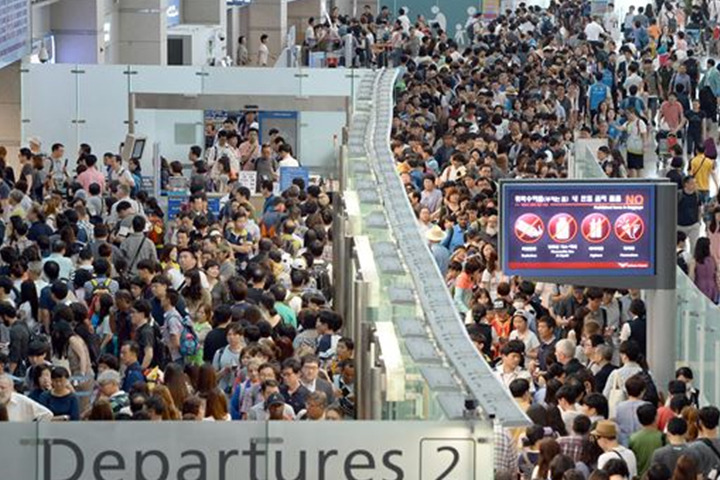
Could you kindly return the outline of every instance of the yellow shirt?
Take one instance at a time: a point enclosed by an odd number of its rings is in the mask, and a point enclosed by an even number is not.
[[[705,156],[704,154],[699,154],[692,159],[691,163],[690,174],[696,179],[697,185],[697,189],[701,191],[710,191],[710,175],[714,168],[714,160]]]

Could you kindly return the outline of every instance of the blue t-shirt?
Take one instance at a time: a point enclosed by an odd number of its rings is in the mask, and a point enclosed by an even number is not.
[[[76,394],[75,393],[71,393],[62,397],[53,396],[49,390],[41,394],[40,399],[40,403],[49,409],[56,416],[68,415],[70,419],[75,421],[79,420],[79,406]]]

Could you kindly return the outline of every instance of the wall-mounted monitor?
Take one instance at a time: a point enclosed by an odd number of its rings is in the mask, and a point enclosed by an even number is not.
[[[127,134],[124,141],[121,145],[121,155],[124,162],[128,162],[130,159],[134,159],[138,160],[142,158],[147,139],[144,135],[131,134]]]
[[[500,247],[503,273],[510,275],[519,275],[525,278],[563,283],[624,288],[668,288],[669,282],[674,285],[675,273],[674,249],[675,233],[676,185],[665,182],[633,181],[520,181],[502,181],[500,189],[501,231]]]

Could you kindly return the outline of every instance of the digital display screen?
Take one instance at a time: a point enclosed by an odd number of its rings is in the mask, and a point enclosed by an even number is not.
[[[142,158],[143,153],[145,145],[145,139],[137,139],[134,144],[132,153],[131,158],[138,159]]]
[[[29,0],[0,0],[0,38],[0,68],[1,68],[21,58],[29,52],[30,42],[30,27],[29,4]]]
[[[655,275],[655,186],[641,183],[566,183],[556,182],[544,184],[527,182],[503,184],[501,193],[502,237],[502,269],[505,274],[527,276],[566,276]]]

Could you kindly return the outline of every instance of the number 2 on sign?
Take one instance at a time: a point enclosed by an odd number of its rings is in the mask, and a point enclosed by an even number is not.
[[[449,474],[453,471],[459,462],[460,456],[458,450],[452,447],[446,446],[442,446],[444,447],[439,447],[435,450],[439,453],[446,452],[450,452],[452,456],[452,459],[449,466],[435,479],[437,480],[443,480],[447,478]]]

